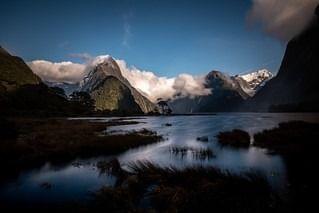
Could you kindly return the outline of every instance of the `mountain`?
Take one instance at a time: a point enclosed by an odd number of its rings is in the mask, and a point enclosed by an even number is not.
[[[9,91],[14,90],[24,85],[35,85],[40,83],[41,81],[39,77],[33,73],[31,69],[26,65],[22,59],[16,56],[14,56],[10,55],[7,51],[0,46],[0,92]]]
[[[96,103],[96,108],[100,110],[121,111],[133,111],[136,113],[148,113],[156,110],[156,106],[150,101],[136,90],[122,75],[119,67],[115,60],[111,57],[107,57],[103,62],[96,65],[93,69],[83,81],[81,90],[90,93],[92,97]]]
[[[319,54],[319,6],[318,6],[313,20],[307,28],[299,35],[288,42],[285,54],[279,70],[277,76],[271,80],[261,89],[257,93],[249,102],[248,106],[251,110],[262,111],[319,111],[319,86],[318,82],[319,76],[319,62],[318,58]]]
[[[0,47],[0,116],[6,115],[7,116],[15,116],[19,115],[28,116],[53,116],[70,115],[84,113],[88,113],[87,109],[75,103],[70,102],[54,89],[52,89],[45,85],[38,76],[34,74],[21,58],[10,55],[7,51]]]
[[[177,97],[172,101],[168,104],[174,113],[186,113],[209,112],[236,111],[239,104],[249,97],[247,93],[243,90],[239,82],[235,78],[222,73],[218,71],[212,71],[206,75],[205,80],[206,84],[205,85],[206,88],[210,88],[213,92],[211,94],[206,96],[188,97],[183,97],[181,98]]]
[[[75,91],[81,90],[80,89],[80,84],[78,83],[74,83],[58,82],[52,82],[46,81],[44,82],[47,86],[52,87],[57,87],[63,89],[66,95],[68,96],[74,92]]]
[[[265,69],[243,75],[229,76],[228,75],[218,71],[212,71],[206,75],[205,80],[205,88],[211,89],[211,94],[206,96],[188,97],[174,97],[176,98],[168,103],[170,107],[174,113],[188,113],[211,112],[217,112],[242,111],[240,106],[245,103],[247,99],[254,95],[257,90],[258,90],[273,76],[272,73]]]

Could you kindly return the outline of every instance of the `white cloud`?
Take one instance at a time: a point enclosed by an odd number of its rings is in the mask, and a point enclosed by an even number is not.
[[[116,60],[121,70],[122,75],[131,83],[131,85],[140,91],[152,101],[155,102],[160,98],[167,100],[175,98],[177,96],[181,97],[190,96],[207,95],[211,93],[210,89],[205,88],[204,85],[205,80],[204,76],[194,76],[187,74],[181,74],[173,78],[162,77],[156,76],[153,72],[149,71],[141,70],[133,66],[128,66],[124,60]],[[112,56],[107,55],[103,55],[95,57],[90,57],[89,55],[85,55],[86,60],[86,64],[80,64],[69,62],[62,62],[56,63],[48,61],[40,60],[33,61],[28,63],[31,69],[45,81],[74,83],[79,82],[86,76],[93,67]]]
[[[211,93],[211,89],[204,88],[205,78],[204,76],[194,76],[187,74],[181,74],[177,76],[174,82],[173,88],[175,89],[176,94],[183,97],[184,96],[192,96],[190,97],[199,96],[208,95]]]
[[[42,60],[34,60],[36,61],[29,62],[27,63],[34,73],[38,75],[41,79],[45,81],[56,82],[64,82],[73,83],[81,81],[86,74],[87,74],[86,65],[74,63],[72,62],[60,62],[56,63],[48,61]]]
[[[140,70],[133,66],[129,68],[124,60],[116,60],[121,70],[123,76],[130,82],[132,86],[141,91],[149,98],[153,101],[156,101],[157,98],[162,98],[166,99],[171,98],[174,94],[173,84],[175,79],[174,78],[160,77],[156,76],[153,72],[148,71]]]
[[[123,76],[130,82],[132,86],[143,92],[151,101],[155,102],[158,98],[167,99],[173,99],[177,95],[182,97],[186,96],[207,95],[211,93],[210,89],[206,89],[204,86],[205,79],[204,76],[194,76],[187,74],[181,74],[176,77],[172,78],[162,77],[156,76],[153,72],[149,71],[141,70],[133,66],[129,67],[124,60],[116,60],[121,70]]]
[[[254,24],[259,22],[262,26],[264,31],[269,34],[284,41],[288,41],[289,40],[300,33],[307,25],[311,20],[313,18],[315,9],[319,2],[319,0],[252,0],[252,6],[248,14],[248,18],[249,22]]]

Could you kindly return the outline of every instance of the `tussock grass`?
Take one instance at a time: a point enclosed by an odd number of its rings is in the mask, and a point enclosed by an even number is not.
[[[184,147],[170,147],[169,149],[170,153],[176,156],[183,158],[187,156],[187,154],[191,154],[194,159],[204,160],[209,159],[215,157],[215,156],[212,150],[208,148],[200,148],[188,147],[182,146]]]
[[[265,178],[262,174],[255,172],[249,172],[237,175],[211,167],[207,168],[201,167],[189,167],[183,170],[172,167],[161,167],[150,162],[138,162],[129,164],[130,171],[127,179],[117,187],[113,188],[105,187],[96,194],[96,200],[98,208],[110,210],[125,211],[138,211],[145,210],[159,212],[199,212],[207,210],[221,212],[268,212],[276,207],[275,195],[272,191]],[[151,202],[151,206],[146,209],[139,205],[141,199],[145,199],[146,196]]]

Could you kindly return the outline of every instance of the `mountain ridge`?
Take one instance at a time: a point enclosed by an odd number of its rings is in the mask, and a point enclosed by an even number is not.
[[[247,100],[251,97],[257,87],[258,82],[255,82],[255,87],[253,87],[245,80],[240,76],[230,76],[226,74],[219,71],[214,70],[205,75],[205,88],[210,88],[213,93],[205,96],[189,97],[177,97],[173,100],[169,102],[169,105],[172,109],[174,113],[186,113],[209,112],[218,112],[237,111],[241,110],[240,106]],[[258,81],[260,84],[266,81],[272,75],[268,75],[262,80]],[[267,73],[271,73],[267,69]],[[255,79],[251,78],[250,80],[252,81]],[[254,75],[258,77],[260,75]]]

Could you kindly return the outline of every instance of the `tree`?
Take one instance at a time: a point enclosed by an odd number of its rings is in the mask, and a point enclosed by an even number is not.
[[[75,91],[70,96],[70,101],[78,104],[86,108],[87,110],[92,111],[94,110],[95,106],[95,102],[87,92],[85,92],[79,91],[81,92]]]
[[[165,101],[161,99],[158,100],[160,101],[156,104],[159,106],[160,112],[162,114],[168,115],[172,113],[172,111],[169,106],[168,107],[167,101]]]
[[[51,90],[56,94],[61,96],[65,98],[67,98],[66,94],[65,93],[64,89],[63,89],[59,87],[50,87]]]

